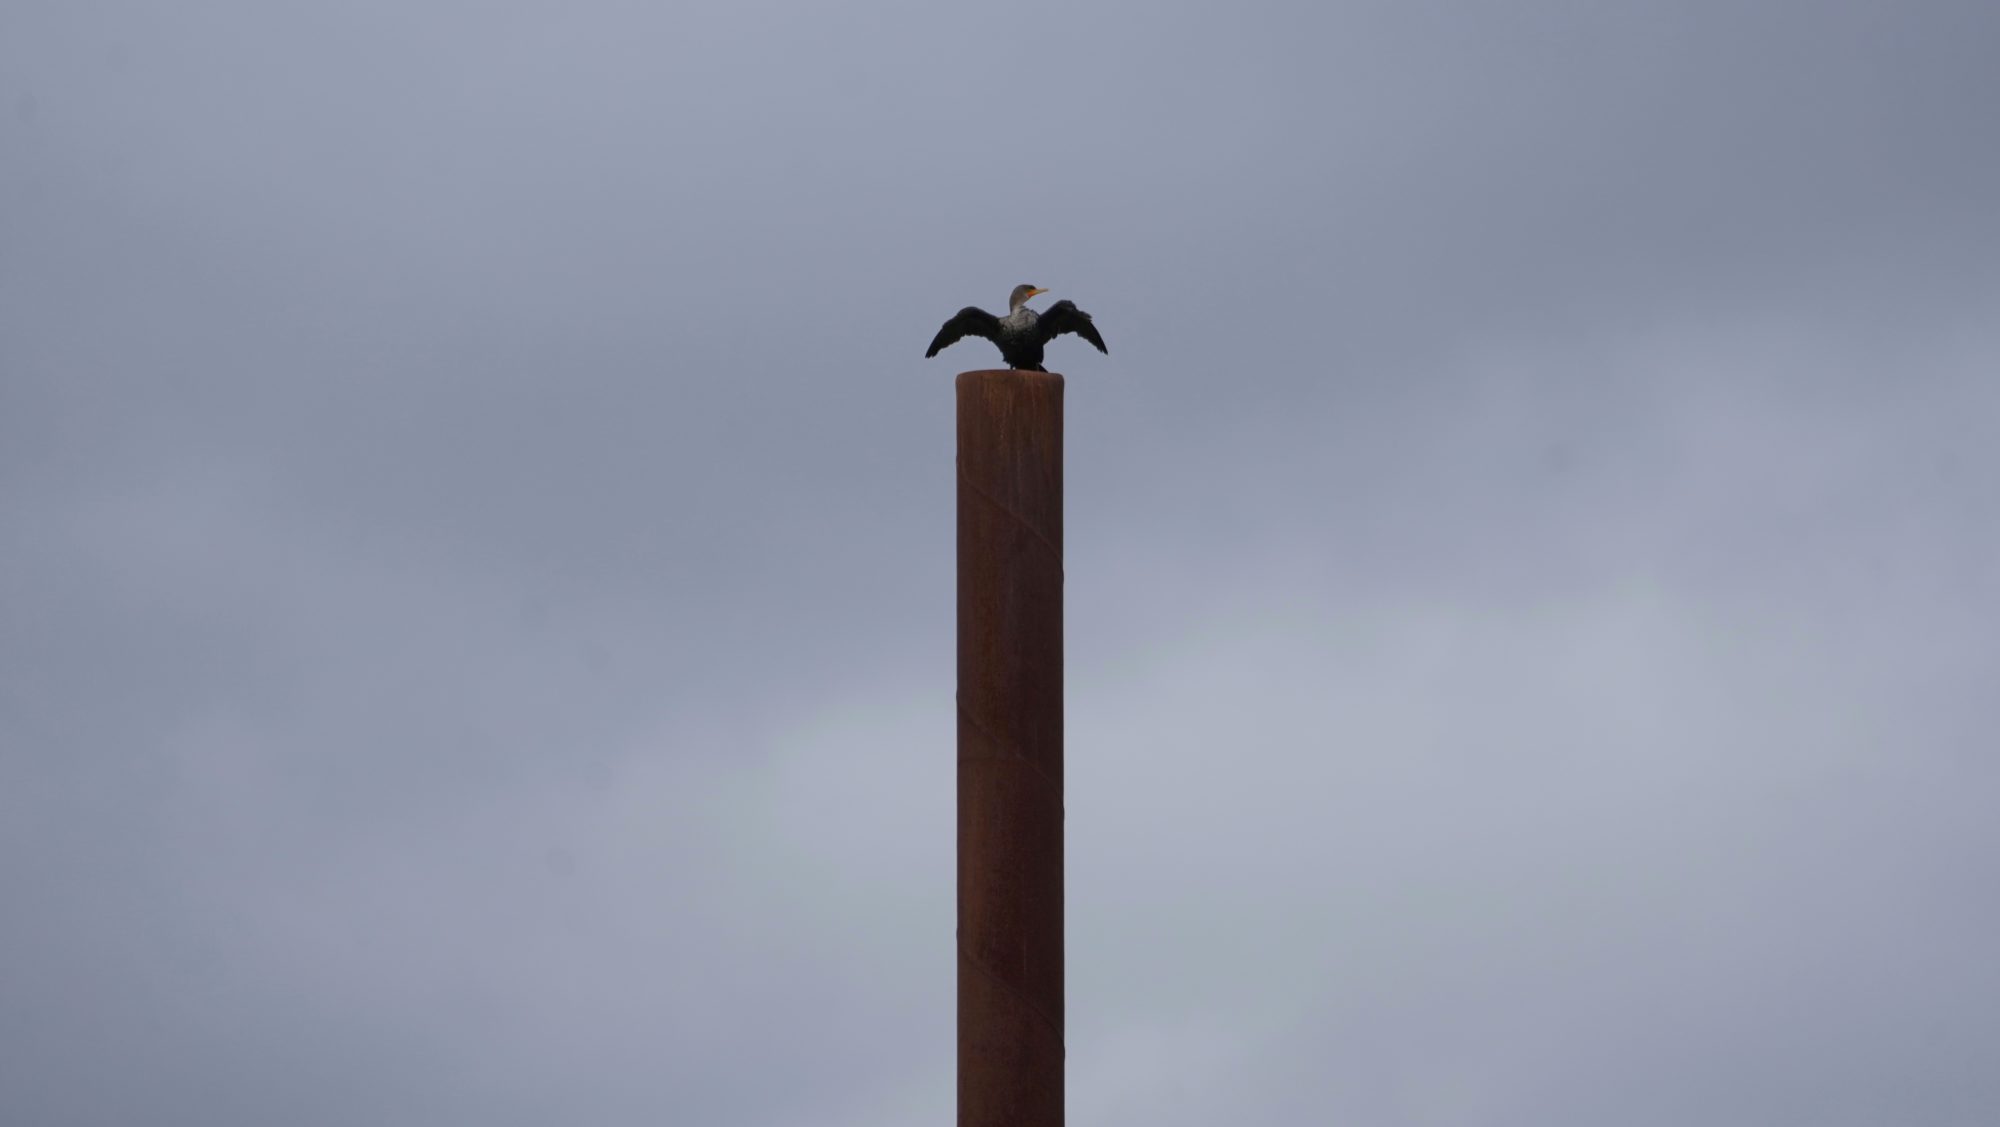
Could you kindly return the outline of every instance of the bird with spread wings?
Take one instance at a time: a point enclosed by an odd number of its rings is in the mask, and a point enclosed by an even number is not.
[[[1090,316],[1068,300],[1058,301],[1039,314],[1026,306],[1028,299],[1048,291],[1025,283],[1014,288],[1010,296],[1008,316],[1000,317],[979,308],[967,306],[947,321],[937,333],[925,355],[928,359],[952,344],[970,335],[992,340],[1011,369],[1046,371],[1042,364],[1046,344],[1058,336],[1074,332],[1108,356],[1108,351]]]

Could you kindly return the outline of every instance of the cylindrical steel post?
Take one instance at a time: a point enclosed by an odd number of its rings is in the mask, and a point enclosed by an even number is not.
[[[1063,944],[1062,376],[1038,371],[990,370],[963,373],[957,378],[958,756],[957,776],[958,1127],[1059,1127],[1064,1123]]]

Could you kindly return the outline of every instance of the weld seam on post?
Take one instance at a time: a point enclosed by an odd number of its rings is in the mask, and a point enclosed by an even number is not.
[[[1022,763],[1037,774],[1060,797],[1062,790],[1061,784],[1038,763],[1008,741],[1001,738],[969,712],[960,699],[955,703],[960,717],[986,738],[988,742]],[[968,757],[961,755],[958,760],[963,763]]]
[[[1060,1025],[1038,1006],[1025,990],[1001,976],[978,959],[964,946],[961,935],[957,940],[956,945],[962,959],[977,969],[990,980],[1018,999],[1027,1010],[1050,1028],[1059,1047],[1063,1045],[1063,1034]]]
[[[1062,566],[1062,554],[1050,538],[1031,522],[990,494],[965,474],[962,459],[957,465],[957,473],[960,483],[1027,530],[1046,547],[1057,563],[1060,575]]]
[[[986,763],[1016,765],[1021,765],[1025,759],[1015,755],[993,754],[991,755],[960,755],[956,761],[959,765]],[[1060,789],[1049,783],[1046,775],[1042,773],[1031,764],[1027,763],[1028,768],[1040,776],[1049,790],[1057,792],[1053,795],[1060,810],[1061,798]]]

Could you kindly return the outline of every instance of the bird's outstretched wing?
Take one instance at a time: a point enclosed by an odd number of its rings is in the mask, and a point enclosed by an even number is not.
[[[1089,315],[1076,307],[1072,301],[1062,300],[1051,305],[1035,322],[1035,331],[1044,344],[1061,334],[1074,333],[1082,337],[1101,352],[1108,354],[1108,350]]]
[[[993,339],[997,338],[1000,322],[996,316],[976,307],[965,307],[945,323],[934,338],[925,354],[926,358],[933,357],[944,348],[969,335]]]

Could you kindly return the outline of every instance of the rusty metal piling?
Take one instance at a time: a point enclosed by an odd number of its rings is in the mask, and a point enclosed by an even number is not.
[[[958,1127],[1061,1127],[1064,1121],[1063,826],[1062,375],[1015,370],[963,372],[957,379],[957,559],[958,763],[957,767]]]

